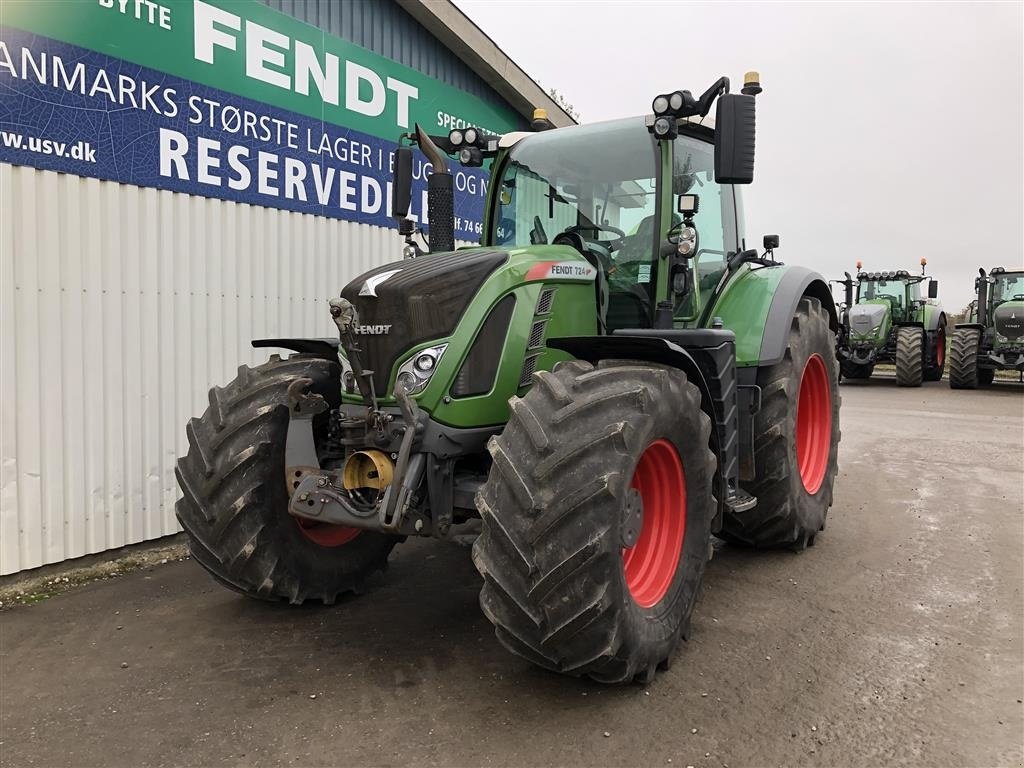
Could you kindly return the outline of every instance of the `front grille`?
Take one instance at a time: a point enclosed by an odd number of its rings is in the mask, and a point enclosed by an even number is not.
[[[486,278],[507,259],[507,252],[481,249],[422,256],[416,259],[390,263],[360,275],[343,289],[342,296],[352,302],[357,311],[359,324],[377,332],[358,336],[364,367],[374,372],[373,380],[377,393],[385,396],[390,371],[397,358],[414,345],[448,336],[454,331],[466,308]],[[368,279],[389,271],[396,273],[372,287],[375,295],[359,295]],[[379,332],[383,326],[388,326],[387,334]]]

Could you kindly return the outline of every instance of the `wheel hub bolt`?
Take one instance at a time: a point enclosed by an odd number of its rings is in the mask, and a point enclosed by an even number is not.
[[[627,492],[620,539],[623,548],[632,548],[636,543],[642,530],[643,514],[643,504],[641,495],[636,489],[630,488]]]

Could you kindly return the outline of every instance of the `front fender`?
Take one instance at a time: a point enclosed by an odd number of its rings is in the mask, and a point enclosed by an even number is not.
[[[781,265],[768,267],[748,267],[745,272],[730,281],[712,309],[710,316],[721,318],[725,327],[736,334],[737,365],[742,367],[771,365],[781,361],[787,348],[792,319],[802,297],[807,296],[817,298],[828,313],[830,328],[837,334],[839,330],[839,318],[828,284],[821,275],[805,267]]]
[[[283,348],[302,354],[308,354],[337,363],[340,343],[339,338],[269,338],[267,339],[253,339],[250,344],[255,348]]]

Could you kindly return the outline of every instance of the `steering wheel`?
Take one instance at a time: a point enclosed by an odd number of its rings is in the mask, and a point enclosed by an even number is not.
[[[579,235],[585,239],[600,243],[610,250],[614,250],[618,247],[622,239],[626,237],[626,233],[621,229],[608,225],[589,224],[585,225],[573,225],[562,231],[567,234],[575,234]],[[596,237],[592,238],[586,237],[583,233],[587,232],[598,233],[603,231],[612,233],[617,236],[612,240],[603,241]]]
[[[613,266],[609,241],[587,240],[577,231],[566,230],[553,237],[552,245],[568,245],[584,255],[591,254],[596,262],[595,266],[600,265],[606,277]],[[573,230],[579,227],[572,227]]]

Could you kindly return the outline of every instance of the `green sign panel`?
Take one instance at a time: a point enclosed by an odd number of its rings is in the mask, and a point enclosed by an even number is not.
[[[513,111],[486,103],[414,70],[249,0],[4,0],[0,4],[0,24],[25,30],[353,130],[392,140],[418,122],[431,132],[445,133],[452,128],[474,125],[498,134],[516,129],[521,121]]]

